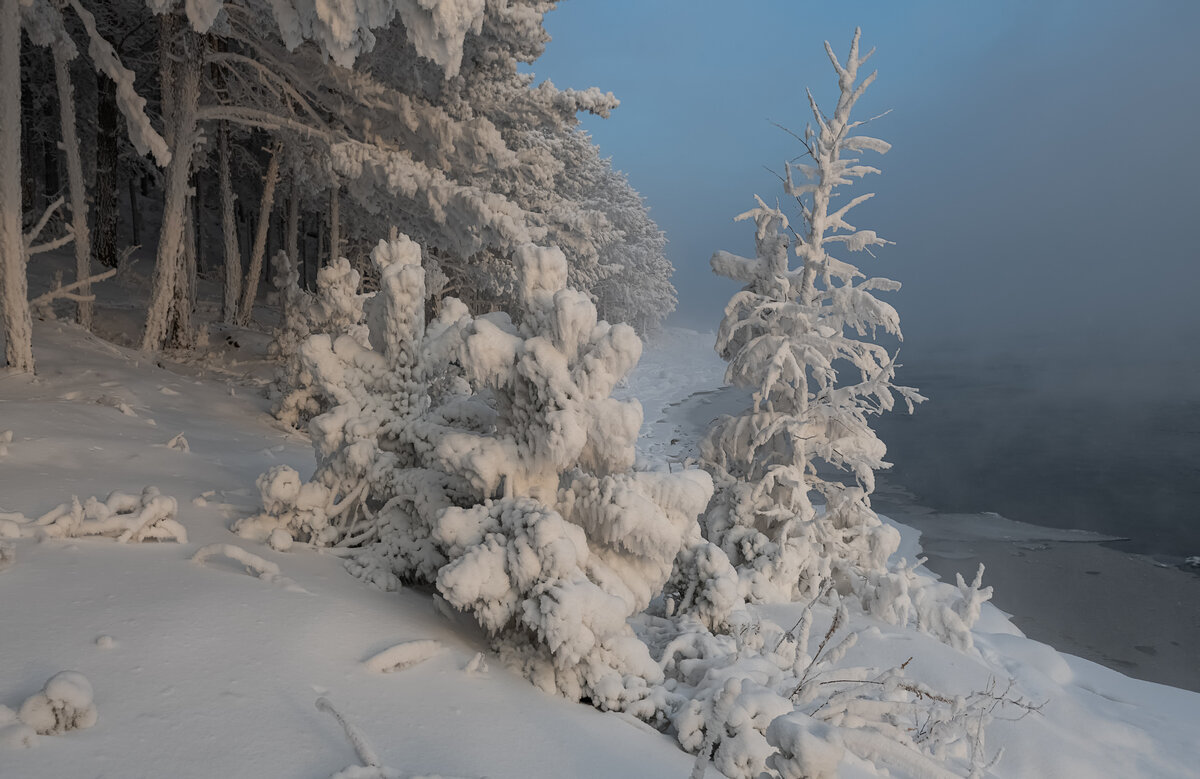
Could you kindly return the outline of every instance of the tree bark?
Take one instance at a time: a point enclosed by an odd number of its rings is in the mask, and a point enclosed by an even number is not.
[[[273,149],[265,176],[257,227],[238,316],[237,324],[244,327],[249,324],[261,274],[268,230],[269,230],[274,199],[274,193],[278,179],[279,159],[282,149],[277,142]]]
[[[8,367],[18,372],[34,372],[34,363],[32,348],[32,321],[29,309],[24,242],[22,231],[21,150],[20,20],[19,0],[0,0],[0,238],[0,303],[5,341],[5,359]]]
[[[195,219],[188,219],[185,225],[180,254],[180,271],[176,278],[175,300],[170,341],[172,347],[182,349],[192,349],[195,344],[195,334],[192,321],[192,315],[195,303],[197,261],[195,227]]]
[[[187,218],[188,194],[192,158],[197,138],[196,114],[198,106],[201,63],[197,37],[177,15],[166,15],[161,22],[160,58],[168,145],[174,150],[166,171],[164,210],[151,296],[141,348],[144,352],[162,349],[166,343],[176,302],[177,278],[181,268],[181,252]]]
[[[235,216],[235,200],[232,185],[230,166],[230,157],[227,125],[222,121],[219,131],[219,182],[223,233],[224,237],[224,289],[222,319],[227,324],[235,324],[242,282],[242,264],[238,239],[238,228]]]
[[[91,277],[90,264],[91,245],[88,224],[88,212],[79,141],[77,133],[74,97],[68,58],[60,43],[51,46],[55,69],[64,152],[66,157],[76,264],[76,281],[83,281]],[[93,322],[93,303],[89,300],[78,300],[75,321],[90,332]],[[83,298],[91,295],[90,283],[82,283],[77,292]]]

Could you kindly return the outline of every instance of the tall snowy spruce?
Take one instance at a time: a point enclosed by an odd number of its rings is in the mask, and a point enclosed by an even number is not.
[[[887,560],[898,547],[899,533],[880,521],[870,504],[875,471],[886,467],[884,446],[869,425],[869,416],[891,410],[899,397],[910,409],[924,399],[915,389],[895,384],[895,356],[873,339],[878,330],[901,339],[898,312],[873,294],[899,289],[897,281],[865,277],[854,265],[829,253],[835,246],[854,253],[889,243],[870,230],[856,228],[847,220],[850,211],[873,195],[863,194],[837,205],[838,189],[879,170],[859,161],[860,152],[887,152],[889,143],[856,132],[864,122],[851,120],[851,111],[875,78],[874,72],[859,82],[859,70],[872,53],[860,56],[857,30],[846,63],[842,65],[827,43],[825,48],[837,73],[840,95],[832,116],[822,112],[809,92],[813,121],[802,138],[812,162],[786,164],[785,191],[797,202],[804,228],[793,232],[783,212],[762,202],[737,219],[755,221],[756,257],[749,259],[718,251],[710,261],[715,272],[747,285],[729,301],[718,332],[717,351],[728,363],[726,382],[753,390],[753,406],[741,415],[721,418],[702,445],[702,459],[716,479],[720,490],[705,518],[708,538],[723,549],[739,571],[744,596],[755,602],[812,598],[831,580],[841,591],[870,596],[868,581],[887,571]],[[798,266],[789,264],[790,239],[794,237]]]

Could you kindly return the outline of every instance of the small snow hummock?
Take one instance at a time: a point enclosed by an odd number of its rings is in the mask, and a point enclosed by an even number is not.
[[[268,583],[280,584],[287,590],[304,591],[290,579],[282,575],[278,565],[232,544],[216,543],[201,548],[190,558],[194,562],[202,565],[210,558],[216,556],[223,556],[243,564],[247,572]]]
[[[464,668],[464,672],[470,675],[478,675],[488,673],[489,669],[485,656],[482,652],[477,652]]]
[[[425,661],[440,653],[445,648],[440,641],[429,639],[422,639],[397,644],[369,658],[365,663],[368,669],[382,673],[391,673],[403,670]]]
[[[90,728],[97,722],[97,711],[93,701],[93,687],[83,674],[73,671],[63,671],[50,678],[41,691],[27,699],[22,705],[18,713],[19,720],[40,735],[60,734],[73,730]]]
[[[33,729],[19,720],[16,712],[6,706],[0,705],[0,748],[27,748],[35,746],[39,737]]]
[[[292,535],[287,531],[282,528],[275,528],[269,535],[267,539],[268,546],[274,550],[280,552],[286,552],[290,550],[294,542]]]

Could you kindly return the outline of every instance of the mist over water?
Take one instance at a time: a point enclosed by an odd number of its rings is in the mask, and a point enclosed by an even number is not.
[[[922,504],[947,512],[993,511],[1019,521],[1056,527],[1082,529],[1130,538],[1117,548],[1175,560],[1200,553],[1200,369],[1186,356],[1145,355],[1116,363],[1057,348],[1053,341],[1039,350],[1015,343],[1012,350],[914,349],[900,372],[900,382],[917,386],[931,399],[910,415],[895,412],[875,418],[874,426],[887,447],[893,468],[882,477],[911,491]]]

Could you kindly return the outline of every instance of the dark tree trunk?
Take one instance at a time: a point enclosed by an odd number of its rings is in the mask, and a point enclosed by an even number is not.
[[[57,138],[53,133],[52,129],[57,122],[57,113],[55,104],[47,99],[43,100],[42,122],[45,133],[42,145],[43,203],[48,204],[58,197],[61,186],[59,174],[59,155],[56,142]]]
[[[34,160],[40,159],[39,148],[36,138],[34,115],[35,109],[31,79],[30,68],[20,68],[20,136],[22,171],[20,184],[22,205],[20,210],[23,214],[31,212],[40,201],[37,190],[38,178]],[[28,45],[22,40],[22,46]]]
[[[141,222],[138,203],[137,188],[137,184],[132,176],[128,181],[129,198],[131,217],[131,241],[132,245],[140,245]]]
[[[105,267],[116,267],[118,259],[116,244],[118,219],[118,186],[119,116],[116,95],[116,83],[102,74],[98,79],[96,125],[97,123],[95,160],[96,170],[95,199],[95,228],[94,251],[96,260]],[[130,195],[131,217],[133,221],[133,243],[138,244],[138,218],[133,182],[130,178]]]

